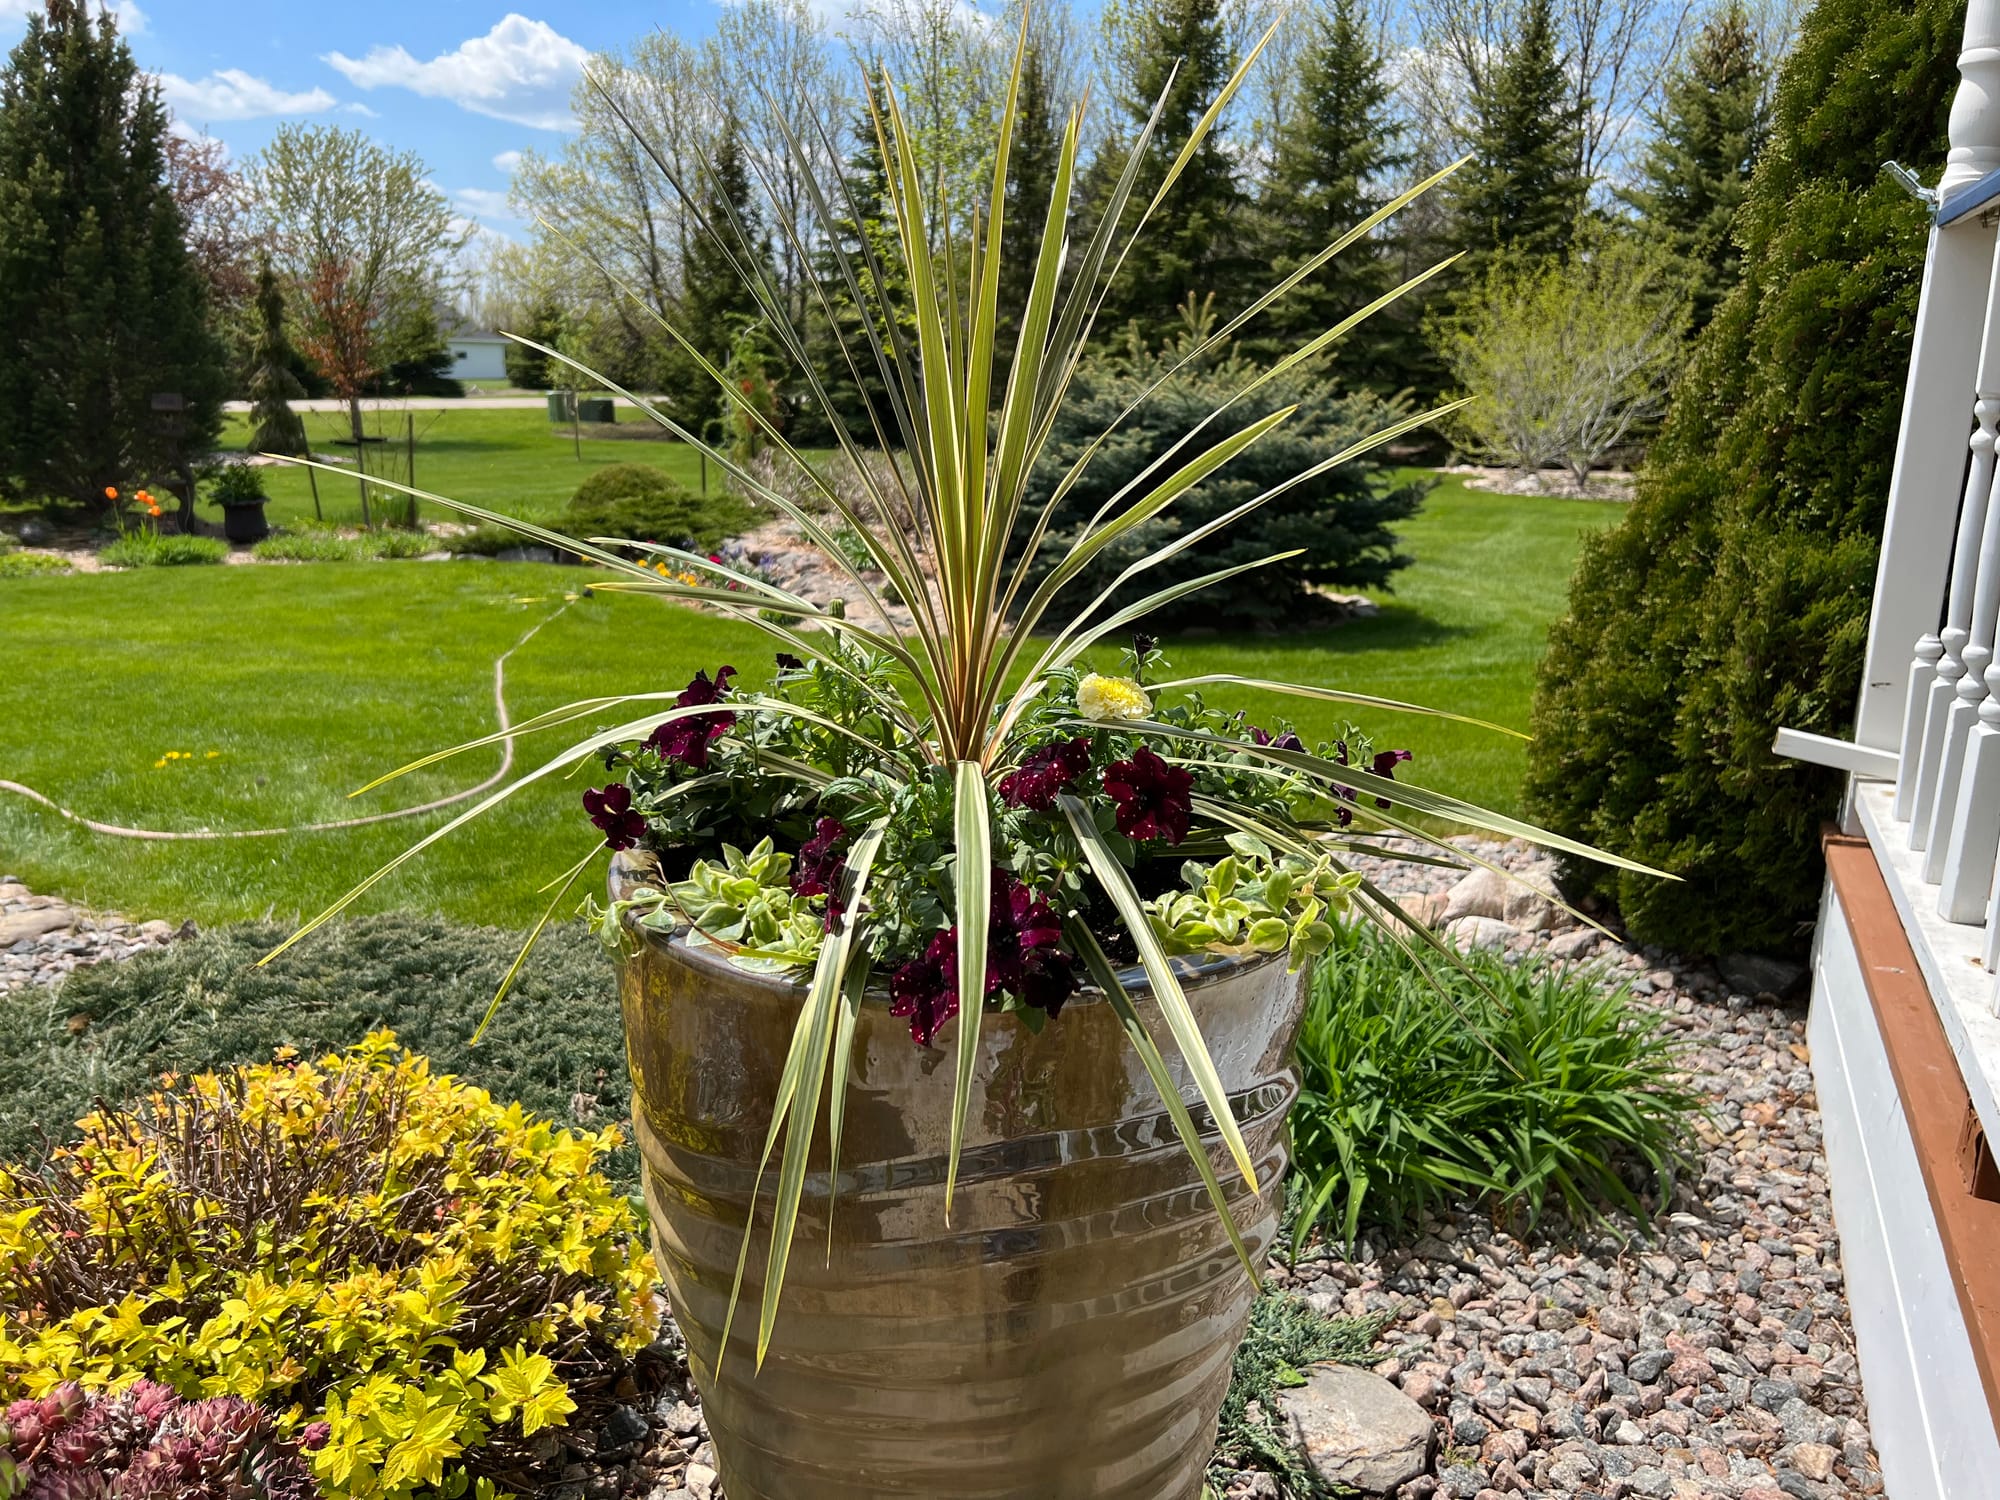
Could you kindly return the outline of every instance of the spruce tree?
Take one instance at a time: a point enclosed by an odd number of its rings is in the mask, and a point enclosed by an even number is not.
[[[1741,253],[1731,231],[1766,131],[1767,75],[1748,16],[1739,0],[1733,0],[1706,22],[1681,65],[1665,82],[1662,107],[1651,116],[1654,132],[1636,184],[1619,195],[1640,214],[1641,233],[1682,262],[1694,296],[1694,332],[1707,325],[1724,295],[1741,275]]]
[[[207,325],[205,282],[185,247],[185,224],[166,183],[166,117],[155,82],[140,73],[109,14],[92,21],[87,0],[48,0],[45,14],[32,15],[0,78],[0,414],[0,480],[15,492],[99,504],[107,488],[159,481],[214,441],[228,382],[225,349]],[[178,393],[186,402],[173,431],[151,407],[154,393]]]
[[[896,432],[887,393],[871,357],[860,360],[860,384],[843,351],[863,348],[862,322],[846,277],[832,246],[825,246],[817,255],[815,271],[832,312],[831,322],[818,308],[807,329],[808,352],[846,427],[860,441],[872,443],[876,423],[888,434]],[[891,307],[896,307],[902,287],[901,259],[890,217],[888,176],[871,114],[863,107],[849,126],[855,144],[843,171],[844,196],[835,197],[834,236],[863,295],[871,301],[877,296],[866,258],[871,253],[883,277]],[[833,434],[821,431],[817,402],[805,401],[789,414],[800,423],[788,433],[795,445],[830,445]]]
[[[1174,338],[1184,325],[1183,308],[1213,296],[1225,317],[1263,290],[1248,253],[1248,203],[1220,123],[1209,131],[1135,245],[1108,297],[1103,318],[1106,327],[1133,320],[1146,342]],[[1127,228],[1152,200],[1205,112],[1227,83],[1236,65],[1227,33],[1224,0],[1141,0],[1142,7],[1129,14],[1134,34],[1124,64],[1130,75],[1112,85],[1128,121],[1127,141],[1136,136],[1164,92],[1166,104],[1125,212]],[[1125,146],[1114,145],[1110,155],[1122,155]]]
[[[1471,161],[1457,174],[1454,205],[1459,245],[1475,263],[1465,268],[1475,278],[1493,252],[1509,252],[1534,259],[1565,253],[1583,210],[1588,185],[1583,175],[1583,108],[1575,98],[1557,42],[1551,0],[1528,0],[1509,46],[1472,96]]]
[[[304,396],[304,389],[292,369],[296,356],[286,334],[284,323],[284,297],[268,255],[259,266],[255,302],[260,326],[249,385],[251,437],[247,445],[248,451],[300,456],[309,450],[303,420],[289,403]]]
[[[768,259],[768,248],[762,241],[738,117],[728,114],[712,151],[702,191],[701,216],[704,226],[691,229],[682,262],[682,281],[675,325],[718,371],[728,360],[744,328],[762,320],[762,307],[743,273]],[[711,377],[676,343],[666,357],[666,389],[696,426],[728,416],[727,405]]]
[[[1367,23],[1359,0],[1329,0],[1295,23],[1310,28],[1297,73],[1297,97],[1279,134],[1258,207],[1259,236],[1273,280],[1287,276],[1393,197],[1395,178],[1412,160],[1400,147],[1401,130],[1391,115],[1387,59]],[[1397,282],[1388,237],[1379,232],[1356,241],[1278,303],[1268,316],[1271,354],[1287,352],[1390,290]],[[1388,395],[1422,382],[1435,363],[1416,323],[1417,303],[1395,304],[1357,327],[1335,351],[1335,372],[1344,383]]]
[[[1838,775],[1772,755],[1773,732],[1782,725],[1843,737],[1851,731],[1929,223],[1923,208],[1879,172],[1881,161],[1942,162],[1965,0],[1818,0],[1780,73],[1770,147],[1760,156],[1738,224],[1744,275],[1698,340],[1624,522],[1587,543],[1538,677],[1526,798],[1531,814],[1556,829],[1685,877],[1677,883],[1579,865],[1575,875],[1616,899],[1634,936],[1690,951],[1801,948],[1819,899],[1819,830],[1838,807]]]
[[[510,340],[503,351],[504,368],[510,385],[522,390],[546,390],[552,388],[550,356],[535,348]],[[555,347],[564,330],[562,308],[552,297],[542,296],[528,310],[526,326],[519,330],[522,335],[545,347]]]

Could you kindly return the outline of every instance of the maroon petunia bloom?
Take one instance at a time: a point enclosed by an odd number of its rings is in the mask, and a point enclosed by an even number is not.
[[[998,787],[999,796],[1007,805],[1043,812],[1053,809],[1057,795],[1070,788],[1089,767],[1092,746],[1089,736],[1081,736],[1067,742],[1051,742],[1029,753],[1018,770],[1002,779]]]
[[[1148,748],[1140,745],[1129,760],[1114,763],[1104,771],[1103,788],[1117,805],[1116,825],[1120,832],[1137,840],[1163,839],[1170,844],[1178,844],[1186,835],[1190,824],[1192,775],[1183,768],[1170,765]]]
[[[614,851],[634,848],[646,831],[646,822],[643,816],[632,809],[632,793],[625,783],[612,783],[599,790],[586,790],[582,796],[583,805],[593,824],[605,833],[605,846]]]
[[[839,850],[848,835],[845,826],[835,817],[818,818],[812,837],[802,845],[792,870],[791,887],[795,895],[806,897],[831,894],[837,890],[844,867],[844,856]]]
[[[1251,726],[1251,732],[1254,742],[1259,746],[1281,750],[1303,752],[1304,746],[1296,734],[1289,731],[1275,738],[1259,726]]]
[[[783,652],[778,652],[775,656],[776,665],[783,671],[802,671],[805,667],[805,662],[791,653]]]
[[[737,717],[732,711],[723,710],[710,714],[696,714],[663,723],[654,730],[645,743],[663,758],[677,760],[694,769],[705,769],[708,763],[708,746],[734,726]],[[711,683],[705,671],[699,672],[676,700],[676,707],[685,708],[720,702],[730,680],[737,672],[732,666],[722,666]]]
[[[1393,780],[1394,769],[1397,764],[1413,759],[1413,752],[1406,749],[1379,752],[1373,758],[1371,768],[1375,775]],[[1376,807],[1386,810],[1394,805],[1388,798],[1376,797]]]
[[[1078,986],[1072,957],[1060,947],[1060,921],[1051,905],[1009,872],[996,868],[992,875],[985,996],[992,999],[1010,993],[1054,1018]],[[910,1018],[912,1038],[920,1045],[930,1045],[938,1029],[959,1011],[957,955],[958,930],[956,926],[934,936],[923,955],[900,966],[891,977],[892,1015]]]
[[[917,1045],[929,1046],[940,1026],[958,1013],[956,931],[955,927],[934,936],[924,954],[901,965],[891,977],[891,1015],[909,1018],[911,1034]]]

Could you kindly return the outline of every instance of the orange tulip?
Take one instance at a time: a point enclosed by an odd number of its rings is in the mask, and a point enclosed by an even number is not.
[[[118,489],[114,486],[106,486],[103,493],[106,499],[115,501],[118,497]]]

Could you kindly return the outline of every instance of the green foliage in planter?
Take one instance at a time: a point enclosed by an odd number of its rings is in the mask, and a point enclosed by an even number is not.
[[[1613,1207],[1636,1211],[1639,1168],[1663,1196],[1684,1155],[1687,1120],[1704,1106],[1680,1076],[1679,1056],[1659,1017],[1589,973],[1507,963],[1483,951],[1463,955],[1464,970],[1435,964],[1429,978],[1390,940],[1357,925],[1346,928],[1319,965],[1298,1048],[1303,1090],[1292,1114],[1295,1190],[1302,1198],[1295,1240],[1324,1218],[1328,1232],[1350,1243],[1362,1222],[1408,1223],[1426,1209],[1448,1201],[1483,1198],[1532,1222],[1552,1203],[1581,1220]]]
[[[578,487],[562,523],[571,534],[584,539],[594,535],[709,550],[746,528],[752,520],[750,508],[735,495],[721,491],[706,496],[692,493],[660,469],[640,464],[611,464],[595,472]]]
[[[262,468],[243,463],[219,464],[209,471],[209,502],[222,506],[262,503],[266,498]]]
[[[218,538],[178,534],[159,534],[146,531],[135,531],[126,534],[99,550],[99,558],[104,564],[124,568],[220,564],[231,550],[226,542]]]
[[[1879,172],[1882,160],[1941,161],[1964,0],[1820,0],[1781,74],[1772,136],[1735,223],[1745,274],[1700,338],[1624,525],[1587,543],[1539,677],[1526,796],[1531,814],[1554,829],[1684,876],[1676,884],[1577,867],[1571,877],[1614,897],[1635,936],[1695,951],[1798,947],[1815,911],[1820,887],[1819,828],[1834,813],[1841,777],[1771,754],[1779,725],[1844,737],[1850,734],[1926,242],[1927,213]]]
[[[401,1500],[420,1491],[489,1496],[532,1436],[580,1410],[654,1334],[652,1258],[634,1248],[638,1225],[629,1202],[594,1167],[612,1137],[562,1130],[397,1050],[393,1033],[377,1032],[357,1047],[313,1063],[282,1052],[274,1062],[171,1082],[134,1109],[105,1108],[80,1121],[80,1144],[57,1151],[45,1168],[0,1169],[0,1396],[44,1396],[66,1381],[112,1390],[142,1376],[189,1396],[224,1391],[280,1409],[286,1429],[324,1422],[311,1466],[330,1500]]]
[[[1387,1316],[1328,1317],[1315,1312],[1302,1297],[1276,1291],[1260,1295],[1254,1303],[1248,1327],[1233,1359],[1230,1384],[1218,1424],[1216,1450],[1210,1474],[1213,1495],[1222,1494],[1228,1470],[1253,1467],[1275,1475],[1282,1500],[1303,1500],[1326,1493],[1279,1426],[1278,1391],[1302,1383],[1304,1367],[1317,1363],[1365,1364],[1374,1361],[1373,1349],[1388,1320]]]
[[[1218,358],[1198,358],[1168,380],[1111,434],[1063,502],[1037,553],[1036,580],[1059,564],[1088,532],[1090,519],[1192,432],[1197,434],[1155,473],[1192,459],[1264,418],[1296,404],[1295,414],[1157,517],[1139,524],[1101,551],[1063,598],[1078,609],[1114,580],[1124,568],[1396,420],[1401,409],[1366,393],[1344,393],[1323,378],[1295,372],[1265,382],[1204,428],[1199,425],[1253,379],[1255,368],[1227,352]],[[1394,478],[1378,456],[1371,455],[1312,478],[1151,571],[1116,597],[1120,607],[1182,580],[1298,547],[1303,555],[1217,583],[1153,613],[1157,629],[1196,624],[1227,629],[1290,629],[1312,620],[1310,589],[1320,586],[1384,588],[1409,558],[1397,552],[1393,524],[1416,513],[1428,485]],[[1050,442],[1032,478],[1014,530],[1017,555],[1063,476],[1126,407],[1191,350],[1199,332],[1191,330],[1162,348],[1146,349],[1134,339],[1119,353],[1088,358],[1055,416]]]
[[[162,1073],[191,1073],[268,1058],[281,1045],[312,1055],[350,1045],[385,1026],[442,1072],[453,1073],[541,1116],[590,1129],[627,1117],[629,1090],[613,970],[598,943],[577,924],[552,924],[515,982],[515,1002],[503,1007],[475,1050],[467,1045],[520,944],[519,934],[400,914],[383,914],[333,926],[315,944],[291,950],[265,969],[253,965],[285,935],[285,928],[262,923],[218,930],[124,962],[76,971],[60,988],[0,998],[0,1162],[36,1155],[45,1129],[75,1139],[64,1127],[102,1098],[117,1102],[137,1097]],[[637,1154],[628,1143],[610,1152],[603,1168],[625,1191],[637,1188]]]

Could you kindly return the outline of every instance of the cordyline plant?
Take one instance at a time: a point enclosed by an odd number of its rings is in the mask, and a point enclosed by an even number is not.
[[[1097,510],[1067,555],[1030,589],[1031,566],[1052,519],[1110,431],[1064,473],[1023,548],[1009,552],[1031,471],[1041,455],[1108,288],[1269,38],[1259,41],[1179,149],[1149,200],[1133,193],[1162,111],[1158,104],[1113,183],[1100,220],[1080,246],[1069,239],[1083,106],[1067,122],[1014,354],[996,361],[1007,182],[1023,44],[999,112],[989,195],[964,222],[928,194],[912,131],[885,76],[867,95],[884,161],[895,265],[865,236],[850,250],[836,227],[867,217],[843,184],[824,185],[794,138],[812,214],[777,228],[802,253],[825,253],[860,318],[838,353],[862,386],[885,387],[887,417],[870,411],[868,442],[851,435],[836,410],[762,256],[723,196],[680,181],[665,159],[652,157],[752,288],[793,373],[826,414],[854,480],[839,488],[786,441],[765,411],[670,322],[664,330],[795,473],[793,493],[560,351],[518,339],[626,397],[790,520],[842,570],[881,626],[843,618],[757,576],[672,547],[597,537],[580,541],[457,500],[406,492],[574,553],[617,574],[604,588],[698,604],[763,628],[782,648],[775,685],[765,693],[733,688],[727,666],[685,688],[578,701],[519,726],[424,758],[406,772],[465,750],[644,704],[632,719],[587,735],[419,841],[292,938],[294,943],[415,854],[526,787],[600,757],[623,778],[585,795],[604,841],[567,873],[548,914],[601,849],[643,848],[661,858],[659,880],[613,913],[723,947],[744,965],[810,971],[763,1154],[782,1146],[756,1357],[767,1353],[803,1189],[814,1122],[831,1076],[827,1131],[837,1161],[849,1054],[870,979],[886,978],[893,1007],[923,1044],[956,1017],[955,1097],[945,1198],[949,1214],[983,1016],[990,1004],[1039,1027],[1087,977],[1120,1015],[1250,1275],[1256,1276],[1187,1104],[1120,975],[1120,961],[1137,957],[1163,1021],[1242,1179],[1256,1191],[1256,1172],[1171,959],[1177,954],[1287,952],[1301,964],[1332,940],[1328,917],[1354,901],[1387,924],[1401,914],[1344,863],[1364,828],[1426,838],[1409,815],[1430,815],[1590,856],[1593,850],[1458,800],[1394,780],[1401,752],[1376,752],[1356,733],[1309,751],[1284,724],[1267,729],[1204,706],[1197,689],[1223,684],[1373,708],[1432,712],[1358,693],[1227,674],[1147,681],[1162,664],[1153,642],[1132,642],[1128,676],[1081,671],[1083,654],[1107,639],[1125,639],[1155,608],[1218,581],[1296,553],[1218,570],[1113,608],[1123,586],[1286,491],[1450,410],[1413,414],[1135,560],[1103,591],[1042,637],[1058,597],[1105,548],[1154,518],[1290,416],[1288,409],[1229,432],[1228,408],[1444,268],[1442,263],[1314,337],[1248,383]],[[1213,332],[1191,343],[1182,364],[1204,356],[1442,176],[1397,196]],[[908,606],[910,624],[894,624],[870,565]],[[664,578],[646,564],[667,559],[705,581]],[[831,328],[849,327],[816,283],[818,310]],[[1108,951],[1095,932],[1122,929],[1131,953]],[[835,542],[845,527],[866,551],[860,559]],[[704,219],[704,205],[724,200],[726,223]],[[796,856],[753,831],[777,829]],[[903,461],[879,464],[870,452],[900,452]]]

